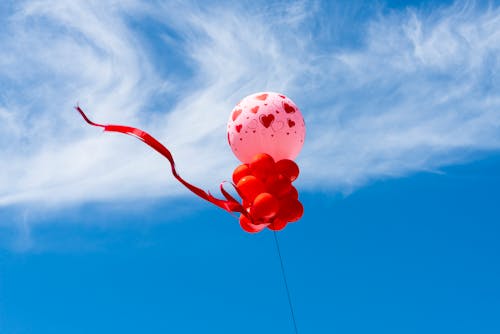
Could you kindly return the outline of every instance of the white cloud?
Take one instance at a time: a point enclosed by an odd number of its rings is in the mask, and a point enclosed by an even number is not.
[[[327,85],[329,94],[325,101],[331,101],[330,107],[316,110],[318,123],[315,131],[328,133],[326,141],[319,136],[308,141],[314,148],[303,157],[308,166],[331,165],[331,169],[322,172],[315,169],[314,174],[324,178],[329,187],[352,188],[379,177],[404,175],[415,171],[432,169],[466,159],[466,152],[498,149],[500,144],[500,98],[498,94],[500,58],[500,12],[498,8],[481,10],[473,6],[453,6],[428,14],[410,11],[389,16],[382,16],[371,22],[368,28],[365,46],[359,49],[334,53],[321,81]],[[311,177],[308,181],[312,184],[320,183]]]
[[[234,103],[249,93],[265,90],[281,91],[291,96],[302,108],[308,127],[307,141],[299,160],[302,166],[302,186],[312,188],[321,185],[329,190],[348,191],[375,179],[405,175],[417,171],[433,169],[468,158],[465,152],[499,149],[500,143],[499,51],[500,41],[500,9],[458,5],[431,11],[407,10],[369,16],[368,24],[358,25],[359,43],[342,42],[339,24],[325,19],[329,14],[317,3],[297,2],[287,9],[276,6],[234,7],[185,5],[166,2],[147,6],[139,2],[59,1],[25,1],[7,19],[6,33],[0,35],[0,82],[5,89],[0,95],[0,131],[6,135],[0,142],[0,206],[25,205],[62,205],[97,200],[119,200],[125,198],[187,194],[170,175],[165,161],[139,142],[118,135],[106,134],[85,125],[71,109],[78,100],[95,121],[135,125],[151,132],[172,150],[182,176],[214,191],[219,181],[229,178],[231,170],[237,163],[225,141],[225,122]],[[175,82],[169,73],[169,66],[176,70],[175,58],[190,70]],[[161,28],[147,35],[138,30],[138,23],[151,22]],[[169,52],[161,55],[151,53],[151,44],[162,44]],[[169,101],[164,108],[153,110],[162,101]]]
[[[0,124],[1,130],[9,135],[1,142],[0,163],[0,205],[9,205],[29,201],[54,203],[94,198],[109,198],[109,194],[98,191],[99,183],[92,178],[102,179],[104,173],[115,182],[119,172],[110,177],[110,171],[131,160],[120,157],[116,150],[128,147],[111,139],[98,140],[99,133],[84,127],[72,108],[77,101],[81,101],[104,119],[111,118],[128,122],[140,123],[137,114],[161,79],[157,78],[149,62],[121,18],[126,7],[109,4],[103,7],[96,2],[61,2],[33,1],[23,3],[7,22],[7,33],[2,37],[1,66],[2,86],[6,87],[2,95],[2,118],[9,120]],[[103,186],[111,186],[108,181]]]

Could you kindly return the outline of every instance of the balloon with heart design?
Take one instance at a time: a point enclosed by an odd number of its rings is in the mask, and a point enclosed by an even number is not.
[[[292,184],[299,176],[299,167],[293,160],[299,153],[303,145],[305,136],[305,123],[300,111],[294,103],[284,95],[272,92],[261,92],[246,97],[237,104],[230,114],[227,129],[227,138],[234,153],[243,163],[235,169],[232,176],[233,184],[241,200],[235,198],[223,188],[224,182],[219,186],[224,199],[216,197],[182,178],[176,169],[174,159],[169,149],[148,133],[140,129],[123,125],[93,123],[78,105],[76,109],[87,123],[93,126],[102,128],[108,132],[116,132],[136,137],[167,159],[170,164],[172,175],[183,185],[194,194],[220,208],[233,213],[240,213],[240,225],[246,232],[255,233],[267,228],[274,231],[282,230],[289,223],[295,222],[302,217],[304,209],[299,199],[298,191]]]
[[[256,153],[266,153],[270,155],[277,161],[284,159],[294,159],[299,153],[303,145],[305,137],[305,124],[301,112],[292,100],[282,94],[271,92],[261,92],[247,96],[240,101],[230,114],[227,127],[229,143],[233,152],[240,161],[247,164]]]

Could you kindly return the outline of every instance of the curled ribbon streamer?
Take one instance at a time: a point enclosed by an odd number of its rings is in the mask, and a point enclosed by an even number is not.
[[[171,170],[174,177],[187,188],[192,192],[203,199],[223,209],[228,212],[238,212],[248,217],[249,215],[242,205],[223,188],[223,183],[220,184],[220,191],[226,199],[225,200],[219,199],[211,195],[210,192],[207,192],[191,184],[185,180],[177,173],[173,156],[167,148],[152,136],[146,132],[133,127],[118,125],[104,125],[96,123],[90,120],[79,106],[74,107],[81,115],[86,122],[90,125],[103,128],[105,132],[117,132],[133,136],[141,140],[168,160],[171,166]]]

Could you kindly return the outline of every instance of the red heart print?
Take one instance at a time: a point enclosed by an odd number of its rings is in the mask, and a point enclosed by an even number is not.
[[[286,113],[295,113],[295,111],[296,111],[294,107],[293,107],[287,103],[284,103],[284,109]]]
[[[259,108],[259,106],[256,106],[252,108],[251,111],[251,112],[255,114],[255,112],[256,114]]]
[[[259,119],[262,125],[267,128],[271,125],[275,118],[273,114],[270,114],[266,115],[261,115]]]
[[[240,124],[238,125],[236,125],[235,128],[238,133],[241,131],[242,127],[242,125]]]
[[[291,128],[295,126],[295,122],[290,119],[288,119],[288,126]]]
[[[241,109],[237,109],[233,112],[232,117],[232,119],[234,122],[241,113],[242,111]]]
[[[263,101],[267,99],[268,95],[269,94],[262,94],[258,96],[256,96],[256,99]]]

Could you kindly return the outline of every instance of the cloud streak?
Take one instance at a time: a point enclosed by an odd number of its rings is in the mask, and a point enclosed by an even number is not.
[[[367,19],[354,30],[344,17],[345,27],[325,18],[335,14],[360,11],[355,8],[325,8],[318,2],[297,2],[288,7],[264,4],[251,8],[240,5],[229,7],[158,2],[148,6],[134,1],[107,3],[80,1],[63,2],[25,1],[6,14],[7,28],[0,36],[1,44],[7,46],[0,50],[0,128],[5,138],[0,143],[0,206],[64,205],[94,201],[110,201],[140,197],[176,196],[186,192],[168,175],[166,163],[141,144],[128,138],[103,134],[85,126],[71,108],[77,100],[96,121],[127,124],[144,128],[162,140],[173,152],[183,176],[213,191],[220,180],[227,179],[236,162],[225,141],[225,123],[232,106],[242,97],[255,91],[272,90],[285,92],[302,108],[308,127],[307,141],[299,160],[303,167],[302,186],[311,189],[321,186],[324,191],[349,191],[376,179],[401,176],[471,159],[470,153],[498,149],[500,145],[500,70],[500,9],[467,4],[429,10],[408,9],[395,11],[372,8]]]
[[[328,133],[328,141],[313,137],[312,144],[316,148],[307,155],[313,165],[332,164],[332,169],[323,175],[330,185],[344,187],[356,187],[372,179],[388,176],[400,176],[416,171],[427,170],[467,159],[467,152],[498,149],[500,142],[500,110],[498,90],[499,86],[499,34],[500,12],[497,8],[479,9],[471,5],[460,7],[456,5],[428,14],[411,11],[380,17],[368,25],[365,45],[358,50],[342,51],[330,55],[333,66],[324,66],[330,70],[325,72],[332,80],[319,80],[329,86],[330,107],[317,111],[318,118],[323,120],[316,131]],[[315,158],[316,151],[326,152],[319,159]]]

